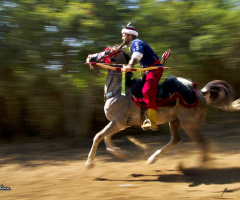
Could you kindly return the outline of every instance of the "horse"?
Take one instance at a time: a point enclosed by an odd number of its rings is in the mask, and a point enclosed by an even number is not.
[[[179,132],[181,127],[189,137],[195,142],[199,144],[202,150],[202,162],[204,163],[209,160],[209,145],[208,140],[201,135],[201,128],[205,118],[207,107],[209,105],[225,111],[235,111],[240,110],[240,99],[234,100],[234,91],[231,85],[224,81],[220,80],[215,80],[208,83],[200,90],[196,90],[196,96],[198,100],[198,104],[192,108],[187,108],[181,105],[177,99],[175,105],[163,106],[157,109],[157,125],[169,123],[170,135],[170,140],[166,145],[159,149],[148,158],[147,164],[152,164],[156,162],[159,157],[181,142],[180,134]],[[142,121],[141,116],[141,109],[136,106],[132,98],[133,92],[131,87],[126,87],[126,95],[121,95],[121,88],[122,80],[121,71],[108,70],[104,90],[105,102],[104,109],[105,115],[109,121],[109,122],[101,131],[97,133],[93,139],[93,143],[84,167],[90,168],[94,166],[94,160],[99,143],[104,140],[107,151],[117,157],[121,158],[125,158],[124,152],[112,142],[111,137],[118,132],[132,126],[141,126]],[[104,62],[107,58],[110,63],[114,63],[113,67],[123,64],[127,64],[130,58],[131,57],[122,50],[118,50],[120,46],[116,45],[102,52],[88,55],[86,62],[90,64],[90,68],[95,68],[98,66],[90,63],[95,62]],[[193,82],[183,78],[178,78],[178,82],[188,87],[193,87]]]

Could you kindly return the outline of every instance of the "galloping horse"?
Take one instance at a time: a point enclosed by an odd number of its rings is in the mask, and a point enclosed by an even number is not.
[[[224,81],[218,80],[209,82],[201,91],[196,89],[196,94],[198,101],[197,107],[187,108],[183,106],[176,101],[175,105],[159,107],[157,111],[157,125],[169,122],[170,133],[171,135],[169,143],[157,151],[147,159],[147,164],[151,164],[155,163],[157,159],[173,147],[179,143],[181,139],[179,133],[180,127],[182,127],[187,135],[201,146],[203,152],[202,157],[202,161],[208,161],[208,141],[202,137],[200,133],[200,129],[204,121],[207,108],[207,104],[223,110],[230,111],[240,110],[240,98],[234,101],[234,93],[232,87]],[[93,166],[98,144],[104,139],[107,151],[120,158],[124,156],[121,150],[115,146],[111,139],[114,134],[131,126],[141,126],[141,122],[140,108],[136,106],[132,98],[132,87],[126,87],[126,95],[121,95],[121,83],[122,85],[121,71],[108,70],[108,74],[106,79],[104,91],[105,97],[105,104],[104,109],[106,117],[110,121],[106,127],[95,135],[91,149],[86,162],[85,166],[89,168]],[[118,50],[117,45],[109,50],[95,54],[90,54],[86,60],[93,69],[97,65],[91,65],[91,62],[99,62],[103,59],[112,57],[115,64],[111,66],[117,66],[117,64],[127,64],[129,60],[129,56],[123,51]],[[178,81],[187,86],[192,88],[192,82],[179,77]],[[105,55],[109,53],[109,57]]]

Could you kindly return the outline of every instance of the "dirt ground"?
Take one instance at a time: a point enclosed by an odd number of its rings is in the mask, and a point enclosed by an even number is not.
[[[100,143],[96,159],[96,164],[94,168],[87,170],[83,167],[91,146],[92,140],[64,141],[40,142],[36,143],[20,144],[2,144],[0,148],[0,189],[9,187],[12,190],[0,190],[0,199],[25,200],[39,199],[90,200],[94,199],[103,200],[112,200],[145,199],[149,200],[182,199],[186,200],[191,199],[197,200],[212,199],[240,199],[240,130],[238,127],[228,128],[210,126],[205,126],[204,131],[204,135],[209,137],[212,142],[212,160],[207,169],[202,171],[197,168],[200,160],[200,150],[196,144],[192,142],[182,133],[183,142],[171,150],[162,157],[153,165],[145,165],[147,158],[158,149],[168,142],[169,135],[160,135],[157,133],[150,133],[142,134],[136,137],[139,141],[147,145],[147,150],[145,151],[134,145],[124,137],[118,137],[114,140],[117,145],[128,151],[129,158],[123,161],[115,158],[106,152],[104,144]]]

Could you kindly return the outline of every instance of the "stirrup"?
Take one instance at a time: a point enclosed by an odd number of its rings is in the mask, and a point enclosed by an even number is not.
[[[143,123],[144,124],[140,127],[145,131],[150,130],[157,131],[158,130],[158,126],[157,125],[153,126],[152,125],[152,121],[151,123],[150,119],[146,119]],[[150,125],[146,127],[145,126],[148,122]]]
[[[149,119],[145,119],[147,120],[144,120],[143,125],[141,127],[144,131],[149,130],[151,129],[151,121]],[[145,127],[143,126],[147,124],[148,122],[150,125],[149,127]]]

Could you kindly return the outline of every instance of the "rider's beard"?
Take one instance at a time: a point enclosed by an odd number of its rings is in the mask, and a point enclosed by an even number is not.
[[[127,40],[123,40],[124,44],[129,45],[129,43],[130,43],[128,39]]]

